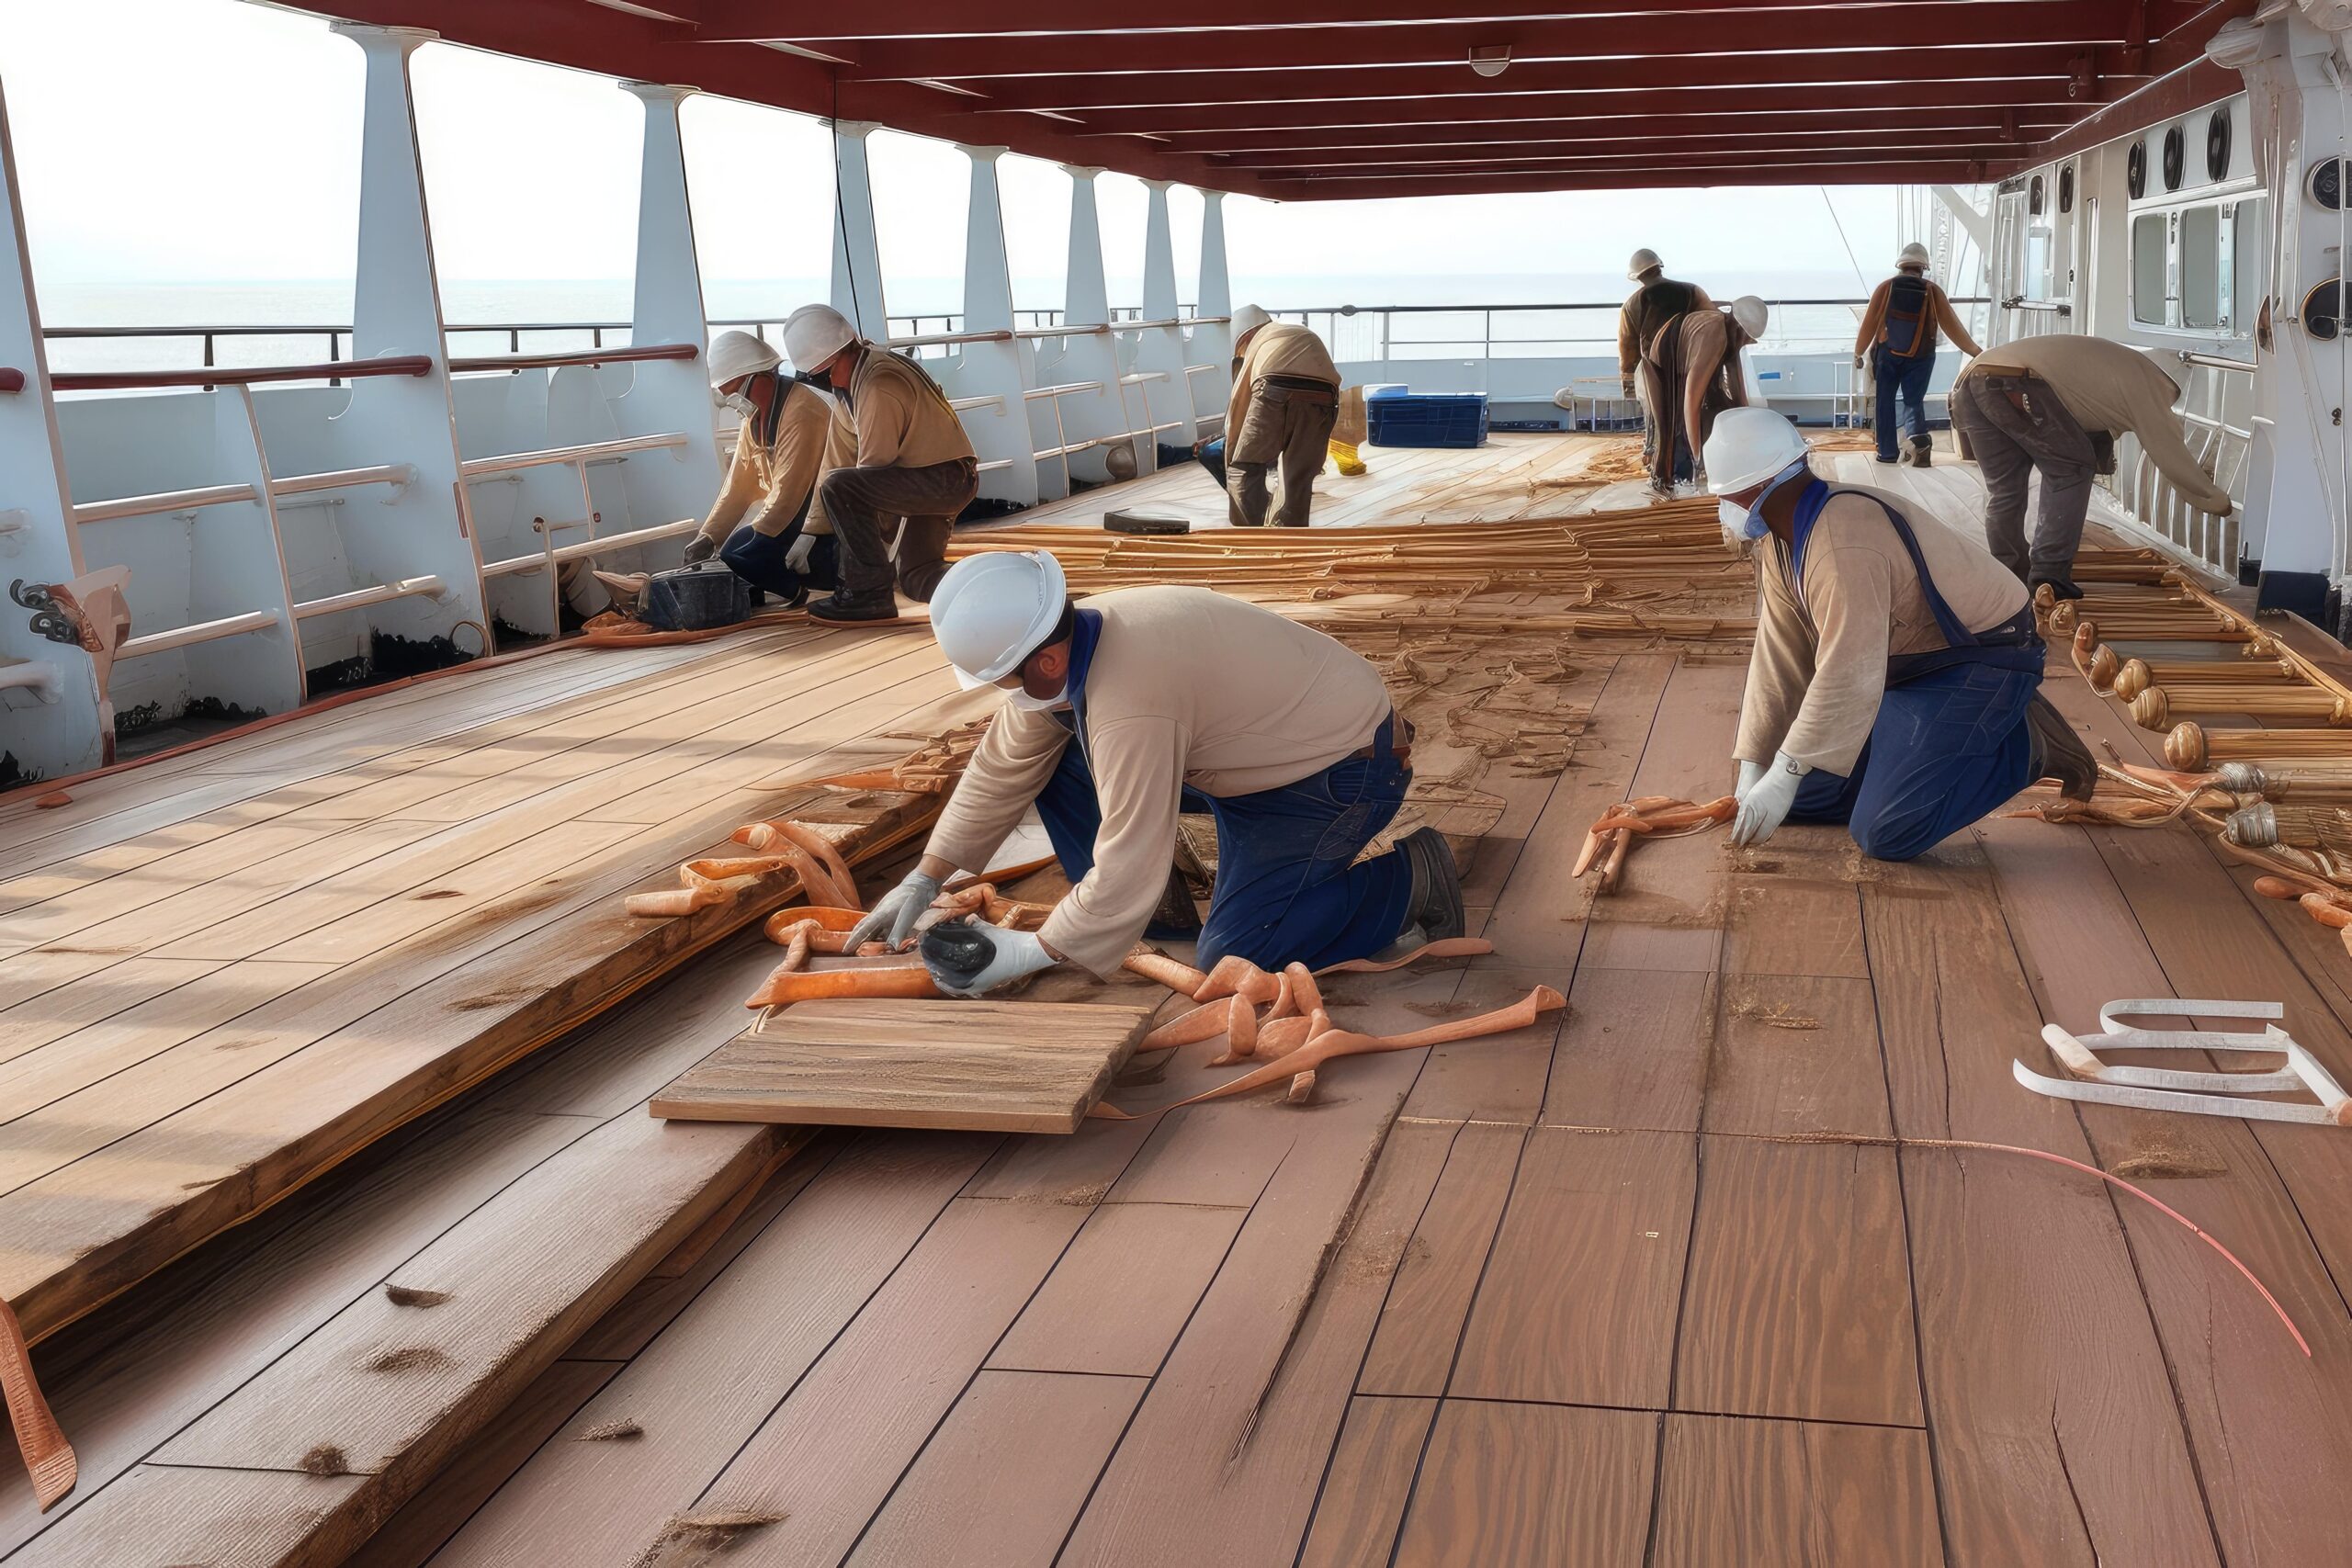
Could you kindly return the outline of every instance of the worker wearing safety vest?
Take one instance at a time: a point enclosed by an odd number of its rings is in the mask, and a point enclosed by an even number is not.
[[[1924,402],[1937,360],[1939,327],[1969,356],[1982,352],[1951,305],[1944,290],[1926,276],[1929,257],[1923,244],[1906,244],[1898,257],[1896,276],[1880,285],[1872,294],[1860,324],[1855,349],[1857,369],[1868,367],[1875,382],[1874,422],[1877,463],[1892,465],[1898,461],[1895,435],[1898,399],[1908,440],[1906,460],[1922,468],[1930,466],[1931,445]]]
[[[1617,330],[1622,393],[1630,399],[1639,393],[1644,413],[1644,463],[1656,471],[1657,440],[1662,423],[1669,423],[1667,412],[1680,404],[1675,389],[1653,385],[1654,374],[1645,356],[1645,348],[1668,322],[1690,311],[1715,308],[1704,288],[1667,277],[1657,253],[1645,248],[1635,251],[1628,262],[1627,277],[1638,286],[1623,305]],[[1694,451],[1675,452],[1669,447],[1667,484],[1690,479]]]
[[[1236,367],[1225,428],[1225,457],[1230,520],[1235,526],[1307,526],[1315,481],[1323,467],[1339,414],[1340,377],[1320,338],[1302,324],[1274,321],[1260,306],[1243,305],[1233,311]],[[1279,466],[1281,501],[1272,502],[1267,477]]]
[[[828,306],[810,305],[795,311],[785,324],[785,351],[809,383],[830,392],[846,415],[849,439],[819,484],[819,498],[836,539],[840,587],[808,606],[813,619],[847,623],[892,619],[899,613],[893,588],[895,532],[895,581],[912,599],[928,601],[946,570],[944,551],[954,521],[978,494],[978,463],[969,438],[941,388],[915,362],[860,338],[847,319]]]
[[[774,347],[750,333],[729,330],[713,341],[707,356],[714,396],[720,407],[741,415],[741,429],[721,490],[698,535],[686,546],[684,559],[691,566],[717,554],[736,575],[790,606],[799,604],[811,588],[831,588],[834,570],[833,542],[816,494],[836,421],[831,400],[780,372],[781,356]]]
[[[2071,798],[2088,799],[2097,767],[2082,742],[2040,693],[2044,650],[2023,588],[1973,540],[1875,489],[1831,485],[1811,473],[1807,443],[1787,418],[1765,409],[1736,409],[1720,417],[1704,455],[1726,534],[1754,543],[1759,597],[1758,626],[1735,749],[1738,775],[1735,844],[1761,843],[1784,821],[1844,824],[1867,856],[1907,861],[1988,813],[2041,777],[2055,777]]]
[[[975,970],[948,973],[926,953],[935,981],[954,994],[979,995],[1064,959],[1102,976],[1119,966],[1139,938],[1191,936],[1168,897],[1180,812],[1213,814],[1219,845],[1215,894],[1197,935],[1197,964],[1236,954],[1271,970],[1296,961],[1316,968],[1464,934],[1464,915],[1458,870],[1442,835],[1424,827],[1383,855],[1357,857],[1396,816],[1411,778],[1408,725],[1395,712],[1378,671],[1337,640],[1272,612],[1203,587],[1140,586],[1070,601],[1062,568],[1049,553],[985,552],[956,562],[931,604],[933,635],[964,684],[1001,686],[1008,694],[941,815],[917,869],[876,905],[848,940],[902,942],[956,868],[985,868],[1033,804],[1073,887],[1035,934],[982,927],[989,957]]]
[[[1651,417],[1660,437],[1651,455],[1651,485],[1656,494],[1669,495],[1676,474],[1686,472],[1692,455],[1701,454],[1720,411],[1747,405],[1746,376],[1739,353],[1760,339],[1770,319],[1766,304],[1755,296],[1742,296],[1727,309],[1704,308],[1672,318],[1654,333],[1645,350],[1645,367],[1656,389]]]
[[[2082,596],[2070,576],[2087,513],[2093,475],[2115,472],[2114,440],[2128,433],[2184,502],[2218,517],[2230,514],[2233,499],[2184,442],[2181,419],[2171,409],[2183,389],[2169,368],[2139,349],[2095,337],[2053,333],[2001,344],[1980,354],[1954,383],[1949,403],[1960,455],[1979,463],[1987,495],[1985,526],[1988,547],[2031,590],[2048,582],[2059,598]],[[2038,469],[2041,483],[2033,536],[2029,547],[2023,523],[2030,479]]]

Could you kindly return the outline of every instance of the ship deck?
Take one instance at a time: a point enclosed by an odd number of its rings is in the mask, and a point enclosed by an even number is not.
[[[644,1243],[634,1278],[557,1286],[565,1258],[636,1205],[695,1134],[646,1135],[643,1099],[732,1031],[773,948],[729,939],[598,1022],[478,1086],[404,1077],[434,1032],[504,987],[570,985],[624,940],[593,911],[712,840],[777,788],[970,713],[920,628],[867,634],[769,631],[672,650],[563,651],[374,699],[78,786],[62,811],[0,803],[0,1263],[20,1282],[50,1280],[96,1236],[131,1236],[187,1188],[263,1180],[254,1162],[325,1101],[351,1122],[349,1162],[49,1337],[38,1359],[83,1465],[83,1486],[44,1519],[18,1472],[0,1478],[0,1562],[45,1565],[361,1562],[391,1564],[2308,1564],[2341,1560],[2341,1526],[2322,1501],[2352,1469],[2352,1133],[2064,1104],[2011,1081],[2046,1021],[2086,1032],[2109,998],[2168,995],[2282,1000],[2293,1036],[2352,1075],[2352,964],[2335,933],[2265,898],[2196,835],[1988,820],[1906,866],[1863,861],[1839,831],[1792,827],[1750,852],[1711,835],[1645,846],[1607,900],[1566,871],[1590,820],[1623,795],[1727,789],[1743,650],[1689,643],[1586,657],[1569,695],[1591,715],[1565,773],[1505,782],[1505,813],[1466,869],[1474,925],[1498,950],[1460,968],[1351,977],[1330,995],[1341,1023],[1391,1032],[1555,985],[1570,1006],[1514,1036],[1341,1062],[1311,1107],[1238,1100],[1055,1139],[914,1132],[822,1134],[736,1212],[707,1212]],[[1574,488],[1589,438],[1499,435],[1481,452],[1366,452],[1370,475],[1325,480],[1317,525],[1552,514],[1628,501],[1624,489]],[[2132,1176],[2235,1251],[2310,1340],[2309,1359],[2245,1279],[2175,1222],[2091,1178],[1987,1145],[2024,1145]],[[560,1331],[560,1353],[515,1383],[481,1375],[496,1284]],[[1090,525],[1110,502],[1219,519],[1220,496],[1189,467],[1031,513]],[[1840,477],[1888,484],[1967,526],[1978,491],[1968,466],[1886,470],[1842,453]],[[382,1287],[426,1259],[486,1286],[408,1317],[386,1338]],[[2046,690],[2078,726],[2138,759],[2146,739],[2056,659]],[[1192,1047],[1121,1104],[1164,1103],[1216,1080]],[[767,1153],[691,1145],[712,1168]]]

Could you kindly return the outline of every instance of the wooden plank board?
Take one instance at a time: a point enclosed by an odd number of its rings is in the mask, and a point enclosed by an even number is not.
[[[1658,1533],[1651,1561],[1659,1568],[1719,1568],[1730,1564],[1816,1568],[1941,1568],[1946,1561],[1939,1530],[1927,1436],[1919,1430],[1674,1415],[1668,1418],[1659,1475]],[[2005,1561],[2047,1562],[2051,1558],[2035,1553]]]
[[[1518,1126],[1465,1124],[1455,1136],[1443,1175],[1412,1236],[1391,1285],[1357,1386],[1363,1394],[1434,1395],[1445,1393],[1472,1300],[1486,1268],[1527,1134]]]
[[[1362,1396],[1352,1399],[1317,1503],[1316,1514],[1299,1560],[1299,1568],[1387,1568],[1438,1404],[1437,1400]]]
[[[1627,1564],[1640,1562],[1649,1521],[1660,1417],[1645,1412],[1452,1399],[1440,1409],[1396,1545],[1396,1568],[1489,1568],[1499,1563]]]
[[[1721,990],[1722,1013],[1705,1094],[1702,1127],[1711,1133],[1761,1134],[1838,1133],[1882,1137],[1891,1131],[1883,1070],[1870,979],[1726,973]]]
[[[1050,1562],[1147,1385],[1142,1378],[983,1370],[941,1426],[847,1560],[850,1568],[1027,1568]]]
[[[807,1002],[783,1010],[729,1042],[652,1097],[651,1114],[677,1120],[782,1122],[1069,1134],[1076,1131],[1150,1025],[1155,1008],[1131,1004],[1037,1003],[1019,1000],[872,998]]]
[[[1544,1124],[1656,1131],[1696,1132],[1718,1022],[1714,976],[1608,970],[1579,963],[1541,1114]]]
[[[141,1464],[108,1490],[113,1501],[104,1512],[87,1506],[75,1512],[40,1541],[40,1568],[123,1568],[132,1562],[168,1565],[203,1563],[208,1568],[275,1568],[350,1507],[366,1483],[357,1476],[320,1477],[300,1472],[248,1472],[226,1479],[203,1471]],[[224,1528],[222,1509],[233,1489],[233,1513]]]
[[[989,1359],[990,1368],[1055,1372],[1115,1374],[1146,1379],[1156,1373],[1225,1258],[1247,1212],[1187,1204],[1104,1203],[1091,1214],[1066,1254]]]

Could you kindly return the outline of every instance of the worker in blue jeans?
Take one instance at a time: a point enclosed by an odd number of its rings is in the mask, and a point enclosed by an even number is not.
[[[1940,287],[1926,276],[1930,258],[1923,244],[1906,244],[1898,258],[1897,274],[1874,290],[1860,323],[1855,347],[1855,367],[1868,367],[1874,382],[1875,461],[1891,466],[1902,461],[1922,468],[1930,466],[1932,447],[1925,405],[1939,347],[1939,328],[1968,356],[1982,353]],[[1908,445],[1898,454],[1896,436],[1898,403]]]

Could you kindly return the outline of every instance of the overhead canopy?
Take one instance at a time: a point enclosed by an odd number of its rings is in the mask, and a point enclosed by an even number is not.
[[[1430,16],[1426,0],[330,0],[335,16],[432,28],[453,41],[612,74],[689,85],[749,101],[1280,200],[1584,188],[1837,183],[1978,183],[2229,93],[2238,79],[2200,56],[2220,24],[2256,10],[2256,0],[1479,0],[1459,17]]]

